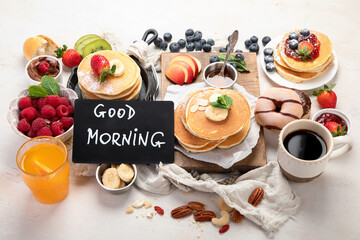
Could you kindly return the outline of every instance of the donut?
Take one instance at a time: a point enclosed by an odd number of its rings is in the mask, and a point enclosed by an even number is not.
[[[303,92],[299,91],[299,95],[294,89],[292,89],[281,87],[272,87],[265,91],[259,98],[256,103],[255,110],[255,116],[258,123],[268,129],[273,130],[280,130],[287,124],[292,121],[308,116],[310,111],[311,103],[310,99]],[[308,106],[310,101],[310,107]],[[302,97],[299,96],[300,93]]]

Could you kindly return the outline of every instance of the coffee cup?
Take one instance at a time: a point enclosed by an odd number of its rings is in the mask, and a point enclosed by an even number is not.
[[[320,176],[323,172],[329,160],[333,159],[342,155],[351,150],[352,146],[350,136],[337,137],[333,137],[328,129],[315,121],[302,119],[300,120],[294,121],[286,125],[280,132],[277,157],[281,170],[286,177],[291,180],[297,182],[308,182]],[[286,141],[284,145],[284,141],[296,134],[304,131],[314,135],[314,138],[322,139],[326,149],[317,149],[322,147],[320,144],[310,142],[310,149],[315,147],[309,155],[315,155],[318,151],[320,155],[314,159],[305,159],[309,154],[306,153],[306,147],[304,141],[297,142],[297,144],[300,144],[302,150],[305,155],[301,155],[301,158],[292,152]],[[293,146],[293,150],[296,147],[296,140]],[[322,154],[320,154],[322,150]]]

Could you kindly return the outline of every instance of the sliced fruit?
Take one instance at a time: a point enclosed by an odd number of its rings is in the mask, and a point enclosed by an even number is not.
[[[114,73],[112,73],[112,75],[118,77],[122,75],[123,75],[125,68],[125,67],[121,60],[117,59],[113,59],[109,61],[110,65],[111,66],[116,65],[116,69]]]
[[[196,74],[199,74],[201,72],[202,68],[202,66],[200,60],[198,58],[191,56],[195,61],[197,63],[198,69],[198,73]]]
[[[105,187],[113,189],[117,189],[120,188],[121,184],[121,180],[116,169],[114,168],[109,168],[105,170],[102,176],[102,182]]]
[[[135,174],[133,168],[128,164],[120,164],[118,168],[117,169],[119,177],[125,182],[127,183],[131,182]]]
[[[79,43],[88,38],[95,38],[93,37],[101,38],[100,36],[93,34],[89,34],[85,35],[79,38],[76,42],[74,46],[74,49],[78,49],[77,48],[79,44]]]
[[[170,64],[165,73],[166,77],[170,80],[177,84],[182,85],[184,84],[186,78],[187,80],[188,76],[188,72],[186,68],[181,64],[177,62]]]
[[[226,119],[228,115],[228,110],[226,109],[219,108],[211,106],[208,106],[205,111],[205,115],[209,120],[216,121],[222,121]]]
[[[82,57],[84,57],[83,54],[84,47],[89,43],[97,39],[102,39],[98,36],[92,36],[94,37],[89,37],[84,39],[79,43],[75,49]]]
[[[198,67],[196,62],[192,57],[188,55],[181,54],[176,56],[170,61],[170,65],[171,64],[175,62],[179,62],[180,61],[188,63],[191,67],[193,72],[193,77],[196,77],[198,73]]]
[[[112,50],[111,46],[106,40],[102,39],[97,39],[89,43],[84,47],[82,56],[83,58],[92,53],[103,50]]]
[[[187,62],[179,61],[180,62],[176,62],[182,65],[186,68],[188,73],[188,77],[185,79],[185,83],[192,83],[193,78],[194,78],[192,69],[191,67]]]

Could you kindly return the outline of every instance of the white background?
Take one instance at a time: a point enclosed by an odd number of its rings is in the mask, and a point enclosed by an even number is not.
[[[218,197],[214,194],[194,192],[186,196],[180,190],[166,196],[152,195],[134,188],[125,194],[116,196],[104,192],[97,184],[95,178],[71,177],[70,193],[63,202],[53,205],[44,205],[37,202],[23,182],[16,166],[15,158],[16,152],[24,141],[11,130],[6,120],[8,105],[27,84],[24,69],[26,62],[22,52],[22,45],[26,38],[40,34],[48,35],[59,44],[66,44],[71,47],[79,37],[91,33],[100,34],[104,31],[116,32],[125,46],[142,36],[145,30],[152,28],[157,29],[161,35],[165,32],[172,32],[174,41],[184,37],[185,30],[190,27],[196,30],[201,30],[204,38],[225,38],[237,28],[240,34],[238,48],[244,49],[243,41],[255,34],[260,39],[267,34],[274,38],[296,28],[305,27],[323,32],[329,36],[339,59],[339,70],[333,82],[337,84],[335,91],[338,96],[337,108],[349,114],[353,122],[352,134],[354,143],[353,150],[339,159],[332,161],[321,177],[309,183],[290,183],[302,201],[298,214],[284,225],[275,236],[275,239],[360,239],[360,178],[359,143],[358,139],[360,115],[359,86],[360,60],[359,51],[360,35],[358,31],[360,2],[355,0],[339,1],[313,1],[309,0],[293,1],[248,0],[244,1],[105,1],[18,1],[2,0],[0,4],[0,89],[1,93],[0,110],[0,239],[194,239],[266,239],[268,235],[259,227],[245,219],[239,224],[232,223],[228,232],[220,236],[217,229],[210,223],[204,223],[199,226],[191,223],[190,218],[179,221],[172,219],[169,214],[170,210],[191,200],[196,200],[206,203],[209,209],[218,211],[216,204]],[[156,216],[150,220],[141,216],[145,209],[138,210],[132,215],[125,215],[125,210],[136,198],[146,198],[156,205],[162,206],[166,212],[164,216]],[[276,145],[277,133],[266,131],[268,161],[276,159]],[[266,90],[272,83],[258,66],[261,91]],[[313,96],[312,115],[320,109]],[[67,79],[70,70],[65,67],[62,80]]]

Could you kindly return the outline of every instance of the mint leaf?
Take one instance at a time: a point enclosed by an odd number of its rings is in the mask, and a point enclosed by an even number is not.
[[[236,64],[236,70],[240,72],[251,72],[247,69],[246,62],[244,60],[240,59],[236,59],[234,55],[230,55],[228,61],[228,62],[232,62]],[[218,56],[221,62],[223,62],[225,60],[226,54],[220,54],[216,55]]]
[[[210,104],[211,106],[220,108],[225,109],[230,109],[230,108],[233,103],[233,102],[232,98],[226,95],[222,95],[218,97],[216,102],[210,102]]]
[[[33,98],[47,97],[48,94],[47,93],[44,88],[43,88],[39,86],[33,85],[28,88],[29,93],[28,97]]]
[[[58,95],[60,92],[60,88],[58,82],[53,77],[45,75],[41,79],[41,84],[42,88],[46,91],[48,95]]]
[[[113,65],[112,68],[105,71],[101,74],[100,79],[100,84],[102,84],[105,80],[108,74],[112,74],[114,73],[116,69],[116,65]]]
[[[221,104],[217,102],[210,102],[210,105],[214,107],[225,109],[228,109],[226,106]]]

